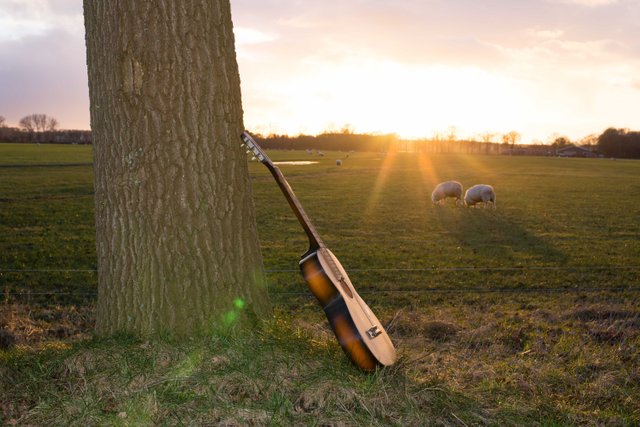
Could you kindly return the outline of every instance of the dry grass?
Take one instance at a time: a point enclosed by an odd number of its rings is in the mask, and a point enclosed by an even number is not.
[[[124,425],[155,424],[244,425],[512,425],[530,424],[635,425],[640,419],[640,311],[632,296],[604,295],[589,297],[576,295],[559,299],[555,296],[452,298],[430,305],[419,302],[394,310],[377,307],[395,342],[401,356],[396,366],[365,376],[347,362],[314,302],[302,299],[290,315],[282,314],[251,336],[233,337],[218,336],[185,342],[141,341],[126,336],[112,340],[83,339],[90,334],[90,312],[47,308],[41,313],[14,306],[12,331],[18,344],[2,357],[0,401],[4,423],[34,424],[53,423],[119,424]],[[71,334],[61,339],[52,325],[59,320]],[[63,347],[51,344],[76,342]]]
[[[89,306],[49,305],[41,305],[11,304],[5,303],[0,305],[0,350],[5,350],[15,346],[26,346],[30,348],[36,348],[45,343],[55,341],[63,341],[67,343],[89,338],[93,327],[94,308]]]

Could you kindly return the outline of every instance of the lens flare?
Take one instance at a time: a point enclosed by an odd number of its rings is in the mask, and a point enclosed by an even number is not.
[[[223,314],[222,319],[222,323],[224,327],[229,328],[233,326],[238,320],[246,304],[244,300],[238,297],[233,300],[232,305],[232,309]]]

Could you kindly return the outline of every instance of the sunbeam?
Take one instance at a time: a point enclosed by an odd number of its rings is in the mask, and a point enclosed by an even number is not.
[[[483,156],[466,155],[462,155],[461,158],[464,162],[468,164],[467,170],[471,171],[475,175],[482,176],[484,181],[487,181],[481,183],[491,184],[491,180],[496,177],[495,171],[487,166],[483,161]],[[480,183],[481,182],[468,183],[462,183],[466,189],[472,185]]]
[[[439,177],[429,154],[423,153],[416,154],[416,159],[421,178],[421,185],[418,187],[421,193],[420,197],[424,204],[425,202],[430,199],[430,193],[439,182]]]
[[[418,166],[424,182],[434,187],[440,182],[438,174],[429,155],[425,153],[417,153],[418,159]]]
[[[388,179],[389,174],[395,162],[397,154],[396,150],[391,149],[387,153],[384,159],[374,185],[365,209],[364,216],[364,220],[370,219],[374,214],[382,191]]]

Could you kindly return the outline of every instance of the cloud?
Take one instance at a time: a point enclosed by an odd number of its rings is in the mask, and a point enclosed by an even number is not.
[[[384,67],[399,67],[399,75],[420,80],[449,78],[451,88],[468,83],[464,79],[483,85],[495,77],[503,77],[524,103],[529,96],[559,121],[569,122],[574,112],[596,99],[605,109],[603,99],[614,99],[601,94],[612,88],[619,99],[637,96],[640,70],[640,46],[637,35],[640,7],[636,0],[494,0],[487,2],[472,0],[326,0],[322,2],[299,0],[231,0],[245,111],[262,124],[269,125],[269,112],[287,102],[286,111],[294,112],[313,102],[335,105],[344,101],[332,85],[336,81],[347,90],[358,89],[361,97],[369,93],[361,81],[376,81],[385,86],[389,74]],[[64,127],[88,126],[88,103],[81,0],[0,0],[0,113],[15,123],[24,113],[41,112],[55,116]],[[620,114],[620,102],[606,108]],[[301,104],[293,104],[288,96],[299,98]],[[334,111],[328,107],[324,114],[331,115]],[[455,70],[475,70],[456,74]],[[623,93],[622,83],[631,95]],[[282,122],[294,122],[289,117]]]
[[[46,0],[31,0],[27,2],[16,0],[4,0],[0,5],[0,41],[7,40],[19,40],[25,37],[43,35],[60,30],[76,35],[82,35],[84,30],[83,25],[82,8],[78,1],[70,0],[58,0],[54,2]]]
[[[581,6],[592,7],[606,6],[610,5],[617,4],[619,0],[547,0],[553,3],[557,3],[572,4]]]
[[[527,30],[527,32],[531,37],[544,40],[554,39],[558,39],[564,36],[565,32],[560,29],[541,29],[536,27],[531,29]]]
[[[489,25],[474,28],[470,22],[478,18],[464,8],[452,11],[441,2],[430,2],[429,8],[422,2],[405,0],[376,2],[342,1],[327,0],[320,6],[313,3],[289,2],[282,8],[282,2],[270,1],[250,6],[248,0],[234,2],[234,13],[235,25],[241,28],[262,28],[260,32],[276,35],[259,46],[241,46],[240,52],[266,58],[280,58],[279,62],[295,59],[294,67],[305,60],[339,62],[355,57],[373,57],[417,64],[429,64],[447,62],[462,64],[494,63],[499,60],[498,53],[486,39],[485,31],[477,28],[496,28],[492,23],[496,19],[490,12],[481,18],[486,18]]]
[[[268,42],[277,39],[276,35],[264,32],[256,29],[244,27],[235,27],[234,30],[235,40],[236,46],[241,46],[251,44],[255,44]]]
[[[45,35],[34,35],[24,36],[18,40],[6,40],[0,42],[0,57],[4,58],[0,66],[0,114],[6,116],[8,124],[15,125],[21,117],[33,113],[44,113],[58,119],[61,128],[87,128],[89,123],[88,88],[86,72],[84,40],[66,32],[59,30],[49,32]]]
[[[87,128],[89,124],[88,91],[86,72],[83,19],[81,2],[74,0],[33,0],[28,2],[12,0],[3,0],[0,4],[0,68],[0,113],[6,117],[9,125],[15,125],[23,116],[33,113],[43,113],[57,118],[62,128]]]
[[[619,4],[602,15],[601,9],[587,9],[576,15],[574,8],[557,0],[547,2],[498,0],[489,3],[466,0],[451,2],[439,0],[404,0],[365,2],[361,0],[342,1],[327,0],[320,5],[298,1],[266,0],[257,4],[248,0],[238,0],[233,3],[235,24],[246,28],[260,28],[262,32],[278,35],[277,39],[254,48],[254,52],[266,57],[277,57],[284,61],[295,57],[297,62],[312,57],[334,61],[356,56],[375,57],[424,65],[441,63],[488,67],[500,67],[513,59],[508,55],[504,57],[504,49],[557,49],[557,47],[544,46],[544,42],[567,40],[588,44],[592,40],[616,39],[615,48],[618,52],[626,46],[637,45],[637,22],[622,7],[630,7],[627,3]],[[581,2],[581,4],[616,4],[610,0],[561,0]],[[579,49],[575,46],[568,51]]]
[[[42,2],[26,3],[24,8],[18,8],[18,1],[10,0],[0,5],[0,40],[18,40],[26,36],[33,35],[40,35],[45,33],[51,29],[52,23],[43,18],[42,10],[40,6]]]

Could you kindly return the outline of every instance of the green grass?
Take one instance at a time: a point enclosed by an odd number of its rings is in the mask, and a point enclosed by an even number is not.
[[[2,143],[0,146],[0,167],[9,165],[13,166],[20,165],[39,165],[91,163],[93,161],[91,147],[86,145],[35,144],[25,143],[20,144],[14,143]]]
[[[421,159],[415,155],[401,153],[392,158],[371,154],[357,154],[346,160],[343,167],[334,166],[333,158],[326,158],[317,166],[281,167],[322,236],[364,291],[369,289],[483,287],[542,287],[546,288],[622,286],[638,283],[638,269],[566,270],[537,270],[478,272],[441,270],[461,267],[588,268],[603,266],[627,267],[640,264],[639,228],[635,226],[640,209],[632,200],[640,200],[640,162],[517,157],[436,155]],[[305,238],[268,174],[255,164],[255,191],[259,225],[267,266],[283,269],[294,265],[305,244]],[[452,206],[433,208],[429,197],[435,181],[458,178],[466,187],[483,182],[495,185],[499,210],[459,209]],[[276,288],[289,291],[288,277],[276,281]],[[416,272],[380,271],[399,268],[437,270]]]
[[[95,239],[95,228],[93,218],[93,173],[91,163],[91,148],[87,146],[0,144],[0,270],[71,270],[96,268]],[[0,271],[0,289],[10,292],[81,292],[88,293],[95,292],[95,273],[62,271],[13,273]],[[61,299],[65,301],[76,302],[84,297],[77,298]]]
[[[273,151],[273,160],[318,160],[317,165],[280,167],[324,239],[348,271],[357,289],[386,325],[401,355],[397,366],[366,376],[348,364],[297,269],[298,257],[307,249],[307,239],[267,170],[260,163],[250,163],[259,231],[266,266],[268,278],[277,315],[249,336],[213,336],[178,342],[164,339],[148,342],[129,337],[92,338],[95,273],[51,270],[95,270],[92,168],[76,164],[91,161],[90,147],[0,144],[0,165],[53,165],[0,168],[0,290],[6,292],[0,308],[0,325],[15,335],[18,346],[0,353],[0,423],[72,425],[216,424],[237,425],[419,425],[638,425],[640,417],[640,312],[638,304],[640,253],[640,179],[640,161],[487,156],[356,153],[329,153],[321,159],[302,152]],[[457,179],[467,187],[478,182],[492,184],[497,191],[498,210],[432,207],[429,196],[435,181]],[[72,294],[39,296],[37,292],[66,292]]]

